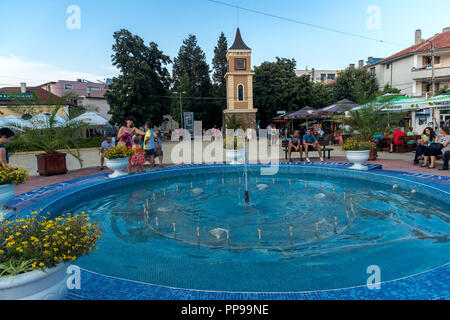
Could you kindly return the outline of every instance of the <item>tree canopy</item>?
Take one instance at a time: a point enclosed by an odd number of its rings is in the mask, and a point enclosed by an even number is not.
[[[169,105],[166,98],[170,84],[170,74],[165,66],[171,62],[170,58],[161,51],[156,43],[152,42],[146,45],[143,39],[127,30],[123,29],[114,33],[115,44],[113,46],[112,64],[120,70],[120,75],[114,78],[107,93],[105,94],[110,108],[109,112],[112,116],[111,123],[119,125],[125,123],[125,119],[129,116],[134,116],[137,120],[137,125],[143,125],[145,121],[151,120],[154,125],[160,125],[163,120],[163,116],[167,113]]]

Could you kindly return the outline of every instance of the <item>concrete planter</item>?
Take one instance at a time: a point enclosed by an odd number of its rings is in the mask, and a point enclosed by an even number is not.
[[[128,157],[124,158],[120,158],[116,159],[109,160],[111,159],[106,159],[106,166],[115,172],[110,175],[109,174],[109,178],[114,178],[122,176],[127,175],[127,173],[123,171],[128,165]]]
[[[54,268],[44,271],[34,271],[18,275],[14,277],[6,277],[0,278],[0,300],[61,300],[65,295],[67,291],[67,279],[69,276],[66,271],[69,264],[60,264]]]
[[[244,164],[245,160],[245,149],[232,150],[226,149],[226,157],[229,164],[234,165],[240,165]]]
[[[363,151],[347,151],[346,154],[347,160],[353,163],[354,165],[349,169],[360,170],[368,170],[368,167],[362,164],[369,160],[370,156],[370,150],[365,150]]]

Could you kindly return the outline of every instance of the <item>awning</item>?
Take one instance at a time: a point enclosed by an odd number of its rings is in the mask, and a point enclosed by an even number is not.
[[[284,118],[290,120],[305,119],[310,119],[314,118],[318,116],[318,114],[317,110],[311,107],[308,106],[306,107],[287,116],[287,117]]]

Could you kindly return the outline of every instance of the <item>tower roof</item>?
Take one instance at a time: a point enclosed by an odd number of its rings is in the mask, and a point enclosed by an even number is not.
[[[240,30],[238,27],[237,30],[235,40],[233,44],[230,48],[229,50],[251,50],[244,42],[241,35]]]

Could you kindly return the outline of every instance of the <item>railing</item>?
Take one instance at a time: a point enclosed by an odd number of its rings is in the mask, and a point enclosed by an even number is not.
[[[413,79],[415,80],[420,79],[427,79],[432,77],[432,69],[428,67],[424,67],[426,68],[415,68],[411,69]],[[449,77],[450,77],[450,66],[445,66],[441,67],[435,67],[434,71],[434,75],[436,78]]]

